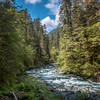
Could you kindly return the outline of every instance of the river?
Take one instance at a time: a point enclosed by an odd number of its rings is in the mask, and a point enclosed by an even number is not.
[[[40,78],[46,83],[48,87],[53,89],[57,94],[57,92],[59,93],[63,93],[61,94],[65,95],[69,92],[67,91],[78,92],[85,93],[83,92],[90,93],[100,93],[100,83],[94,82],[92,82],[85,80],[82,78],[78,76],[70,75],[66,75],[62,73],[61,74],[57,68],[56,68],[54,63],[51,64],[46,66],[45,66],[29,71],[26,72],[29,74],[31,74],[36,77]],[[100,98],[98,99],[100,100]]]

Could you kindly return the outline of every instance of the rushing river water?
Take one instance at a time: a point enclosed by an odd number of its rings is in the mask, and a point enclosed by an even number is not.
[[[94,93],[93,92],[97,93],[99,92],[100,94],[100,83],[92,82],[87,81],[83,79],[80,77],[76,77],[72,75],[66,75],[59,73],[58,69],[53,65],[55,64],[52,64],[50,65],[36,69],[29,71],[26,72],[33,75],[36,77],[41,78],[47,85],[48,83],[48,86],[53,88],[54,89],[59,91],[63,91],[63,92],[67,90],[68,91],[72,91],[76,92],[74,91],[78,92],[76,91],[86,92],[90,92]]]

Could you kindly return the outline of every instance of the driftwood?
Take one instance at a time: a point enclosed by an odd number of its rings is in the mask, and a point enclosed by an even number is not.
[[[13,95],[14,99],[14,100],[18,100],[18,99],[14,92],[9,92]]]

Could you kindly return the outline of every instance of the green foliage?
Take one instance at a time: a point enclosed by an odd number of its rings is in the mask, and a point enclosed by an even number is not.
[[[21,11],[17,11],[10,3],[2,3],[4,4],[0,4],[0,77],[0,85],[2,86],[6,85],[10,86],[12,84],[17,81],[17,79],[18,75],[31,68],[33,68],[38,65],[39,66],[45,63],[48,63],[49,61],[49,55],[48,40],[48,36],[46,35],[45,28],[46,27],[42,26],[39,19],[34,19],[34,21],[31,20],[30,16],[27,11],[27,9]]]
[[[26,77],[24,80],[23,79],[21,83],[15,86],[15,88],[16,92],[21,91],[19,92],[24,92],[25,96],[24,100],[43,100],[41,99],[46,100],[63,100],[61,96],[59,95],[57,95],[51,92],[42,81],[38,79],[33,77],[34,76],[30,77],[32,76],[30,76]]]
[[[59,42],[61,34],[62,28],[58,28],[52,31],[48,34],[49,40],[49,45],[50,57],[51,62],[52,61],[56,61],[56,57],[58,54],[59,46]]]
[[[81,97],[79,97],[74,100],[87,100],[88,94],[87,93],[83,93],[79,96]]]
[[[52,47],[50,51],[51,57],[51,61],[56,61],[58,59],[56,58],[58,54],[58,49],[57,49],[54,47]]]
[[[100,51],[99,53],[100,45],[100,17],[99,13],[100,9],[100,2],[96,2],[92,3],[91,0],[87,5],[87,2],[83,3],[78,1],[79,0],[74,0],[73,4],[73,8],[70,4],[70,0],[69,2],[64,0],[61,0],[63,4],[61,5],[60,10],[61,10],[60,15],[63,26],[62,35],[62,37],[60,37],[59,48],[57,59],[57,65],[58,65],[60,70],[63,71],[65,71],[67,73],[71,73],[77,75],[89,77],[94,77],[96,72],[97,74],[100,70],[100,62],[99,64],[100,58]],[[71,10],[71,13],[65,14],[69,11],[70,12]],[[71,28],[71,24],[72,22],[72,26]],[[69,6],[69,7],[66,6],[70,5]],[[65,11],[66,9],[66,12]]]
[[[28,69],[33,68],[34,64],[35,56],[35,52],[37,52],[33,50],[31,46],[32,45],[27,45],[24,50],[24,54],[23,58],[24,64],[26,67],[25,69],[27,70]]]
[[[21,32],[20,34],[20,28],[19,30],[16,23],[19,22],[16,19],[16,18],[18,15],[18,13],[12,8],[2,8],[1,6],[0,11],[0,77],[1,75],[0,80],[0,84],[4,85],[4,84],[8,85],[14,81],[16,77],[17,74],[22,70],[24,65],[23,64],[22,60],[23,52],[22,39],[24,38],[20,37]]]
[[[68,73],[73,73],[77,75],[88,76],[86,77],[94,76],[94,74],[100,71],[100,63],[99,65],[100,57],[99,59],[100,53],[99,51],[100,47],[100,36],[99,31],[100,33],[99,25],[100,27],[100,23],[97,23],[92,26],[88,27],[84,29],[85,28],[80,28],[79,30],[79,28],[75,30],[72,37],[70,37],[66,34],[61,38],[60,43],[60,49],[59,54],[57,58],[57,63],[60,67],[61,71],[66,71]],[[80,34],[78,33],[79,31],[80,33]]]

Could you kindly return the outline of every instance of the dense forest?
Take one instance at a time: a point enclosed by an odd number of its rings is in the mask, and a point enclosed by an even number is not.
[[[8,84],[14,80],[18,74],[22,73],[23,71],[27,69],[34,68],[35,66],[39,66],[48,62],[49,58],[49,49],[48,45],[49,41],[48,42],[48,37],[46,34],[45,24],[43,27],[41,24],[39,18],[32,20],[26,9],[21,11],[17,11],[16,8],[9,3],[2,4],[1,2],[0,7],[0,76],[2,76],[0,79],[0,83],[4,84]]]
[[[81,76],[89,77],[93,77],[98,73],[100,72],[100,57],[99,59],[100,53],[100,13],[100,2],[96,0],[90,1],[92,0],[88,1],[88,0],[83,2],[78,0],[74,0],[74,2],[70,1],[62,0],[60,10],[60,19],[62,22],[62,28],[60,33],[57,29],[54,35],[50,34],[52,38],[54,38],[51,49],[50,48],[51,56],[56,62],[60,70],[66,72],[67,74],[70,73]],[[52,41],[52,39],[49,40]]]
[[[29,14],[27,9],[22,10],[18,10],[14,0],[8,1],[10,0],[6,0],[6,1],[2,3],[1,1],[0,6],[0,93],[1,95],[3,90],[4,92],[6,87],[7,90],[7,88],[12,87],[22,79],[19,78],[24,75],[26,70],[34,69],[34,68],[49,64],[51,62],[56,62],[56,66],[60,69],[59,70],[64,72],[67,74],[72,74],[88,78],[95,78],[98,73],[99,75],[100,71],[100,2],[97,0],[60,0],[60,13],[59,11],[60,19],[60,26],[56,29],[47,34],[46,25],[42,25],[39,18],[32,20],[31,15]],[[25,100],[50,100],[48,99],[34,99],[30,98],[32,99],[22,99]],[[34,83],[37,84],[39,83]]]

